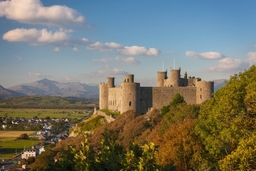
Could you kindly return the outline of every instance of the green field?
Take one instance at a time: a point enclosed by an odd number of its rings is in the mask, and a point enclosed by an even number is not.
[[[40,141],[38,140],[33,140],[35,139],[29,140],[17,139],[18,136],[24,133],[30,134],[34,132],[32,131],[0,131],[0,159],[6,159],[14,157],[16,154],[22,152],[23,149],[25,148],[29,148],[34,145],[40,143]]]
[[[11,117],[15,118],[17,117],[34,118],[32,117],[44,118],[48,117],[53,118],[69,118],[73,119],[75,118],[80,119],[83,117],[88,115],[89,114],[87,110],[81,110],[83,109],[78,110],[68,109],[32,109],[22,108],[18,109],[6,108],[0,108],[0,117]]]
[[[5,108],[28,108],[55,109],[80,109],[91,108],[98,105],[98,99],[89,99],[73,97],[64,97],[44,96],[23,96],[21,97],[17,97],[0,99],[0,107]]]

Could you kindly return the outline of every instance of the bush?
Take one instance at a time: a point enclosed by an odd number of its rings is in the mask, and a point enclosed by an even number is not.
[[[20,139],[29,139],[29,136],[26,134],[22,134],[17,138]]]

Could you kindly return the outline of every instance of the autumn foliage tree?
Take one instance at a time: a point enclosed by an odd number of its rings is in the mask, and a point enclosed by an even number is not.
[[[215,93],[213,98],[206,102],[202,105],[199,117],[199,122],[196,127],[196,131],[202,140],[205,146],[205,149],[208,153],[211,158],[212,163],[212,167],[216,170],[220,170],[219,164],[222,164],[221,168],[229,168],[223,165],[227,164],[233,167],[230,168],[238,168],[242,161],[243,160],[233,160],[234,163],[230,163],[232,158],[240,152],[241,152],[241,145],[250,143],[250,137],[255,134],[256,128],[255,124],[256,120],[256,66],[251,66],[249,69],[234,75],[230,79],[226,85],[220,89]],[[252,151],[251,150],[253,156],[253,149]]]

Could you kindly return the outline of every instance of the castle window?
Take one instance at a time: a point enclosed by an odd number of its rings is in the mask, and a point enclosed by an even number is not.
[[[200,99],[202,99],[202,95],[200,95]]]
[[[131,106],[131,100],[129,103],[129,106]]]
[[[200,91],[202,91],[202,88],[200,88]]]

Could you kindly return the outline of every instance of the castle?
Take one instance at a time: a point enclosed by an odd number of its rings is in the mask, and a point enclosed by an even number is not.
[[[175,94],[178,93],[183,96],[186,103],[191,104],[200,104],[205,101],[211,98],[212,94],[214,90],[214,82],[209,81],[203,81],[199,78],[191,77],[187,77],[187,71],[182,79],[180,75],[181,68],[175,69],[170,68],[170,78],[167,77],[167,71],[157,72],[157,87],[141,87],[139,83],[134,82],[134,75],[132,74],[126,75],[126,76],[120,87],[115,87],[114,82],[114,77],[107,77],[107,83],[100,83],[99,88],[99,109],[108,109],[112,111],[118,111],[121,113],[125,112],[129,110],[133,110],[139,114],[143,114],[147,112],[151,108],[161,109],[164,105],[168,105],[172,99]]]

